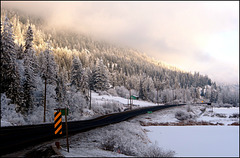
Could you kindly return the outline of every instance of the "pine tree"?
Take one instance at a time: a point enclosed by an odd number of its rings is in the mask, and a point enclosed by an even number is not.
[[[161,83],[159,79],[154,79],[154,87],[156,88],[157,92],[157,97],[156,95],[157,99],[155,100],[157,100],[157,104],[159,104],[159,91],[161,88]]]
[[[16,53],[14,39],[14,35],[12,29],[12,24],[10,23],[8,18],[6,16],[4,23],[4,28],[2,33],[1,31],[1,73],[0,77],[1,79],[1,93],[7,92],[6,93],[7,97],[11,99],[12,103],[16,104],[20,106],[21,106],[22,102],[20,86],[20,78],[18,70],[16,66],[17,65],[16,60]]]
[[[107,90],[109,87],[108,70],[104,64],[103,65],[103,60],[101,59],[99,60],[97,60],[95,68],[93,70],[93,76],[92,74],[93,82],[93,87],[95,91],[99,90],[102,91]]]
[[[41,76],[44,80],[45,85],[44,90],[44,121],[42,122],[45,122],[46,104],[47,85],[49,82],[49,84],[53,84],[56,83],[57,77],[57,66],[55,62],[54,57],[51,50],[50,49],[50,45],[48,41],[48,46],[46,50],[41,55],[39,60],[44,64],[40,67],[40,72]]]
[[[24,103],[22,107],[21,112],[27,112],[33,108],[34,99],[33,94],[33,93],[35,86],[34,81],[32,77],[33,71],[30,64],[30,60],[29,58],[31,57],[26,56],[24,62],[24,69],[25,67],[24,74],[25,78],[23,84],[24,101]]]
[[[38,72],[39,64],[38,66],[38,61],[37,59],[35,50],[33,48],[33,32],[31,26],[29,26],[27,32],[25,36],[25,45],[24,56],[28,56],[30,60],[29,59],[29,64],[30,64],[33,70],[34,74],[31,74],[34,76],[32,76],[34,79],[35,81],[36,75]]]
[[[22,53],[24,53],[22,43],[18,48],[17,52],[16,56],[17,54],[17,59],[21,60],[22,59],[24,58],[24,54]]]
[[[146,99],[148,99],[152,98],[153,100],[153,96],[150,96],[151,91],[152,92],[154,88],[154,84],[152,78],[150,78],[149,76],[145,78],[143,82],[143,86],[142,84],[143,88],[143,94]]]
[[[144,95],[143,88],[143,79],[144,78],[140,77],[139,90],[139,98],[143,99],[144,101],[146,99]]]
[[[64,72],[60,72],[58,76],[57,74],[57,80],[56,84],[57,82],[56,91],[55,89],[57,97],[56,99],[60,106],[60,107],[63,106],[61,107],[66,106],[63,104],[65,104],[67,93],[66,81],[64,77]]]
[[[81,91],[85,97],[88,102],[89,99],[89,95],[88,97],[89,91],[89,86],[88,81],[89,81],[87,72],[88,71],[84,70],[83,69],[82,74],[80,86]]]
[[[25,53],[27,53],[27,51],[33,48],[33,32],[31,26],[29,26],[26,34],[25,41]]]
[[[52,51],[50,47],[50,44],[48,44],[48,46],[45,51],[40,53],[39,58],[39,62],[41,66],[39,67],[40,71],[40,74],[42,78],[47,80],[47,83],[52,84],[54,84],[55,83],[57,79],[56,80],[57,76],[57,65],[55,61],[55,59]]]
[[[78,92],[81,88],[82,76],[83,76],[82,71],[83,73],[82,65],[80,60],[79,57],[75,56],[73,56],[72,64],[71,73],[71,86],[75,86]]]

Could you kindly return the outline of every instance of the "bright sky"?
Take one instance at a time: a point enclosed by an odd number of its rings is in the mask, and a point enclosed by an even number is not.
[[[126,44],[142,51],[151,57],[164,62],[174,65],[187,71],[198,71],[202,74],[206,74],[214,80],[218,82],[235,83],[239,83],[239,1],[192,1],[188,2],[184,1],[173,2],[175,1],[137,2],[85,2],[81,1],[71,2],[1,2],[1,5],[21,9],[30,13],[40,15],[47,18],[50,24],[60,27],[73,27],[82,32],[90,34],[96,37],[123,44]]]

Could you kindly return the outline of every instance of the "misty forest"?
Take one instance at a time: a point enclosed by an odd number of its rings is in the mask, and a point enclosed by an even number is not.
[[[1,92],[1,118],[18,118],[16,123],[20,124],[37,123],[41,123],[43,119],[44,98],[46,97],[46,122],[52,122],[53,114],[55,108],[68,106],[71,114],[69,120],[80,119],[82,114],[87,112],[95,114],[105,114],[120,111],[117,104],[109,104],[102,106],[97,104],[91,103],[91,93],[95,92],[102,94],[117,96],[127,98],[131,95],[137,95],[140,100],[144,100],[156,103],[167,104],[195,102],[200,102],[202,101],[214,103],[218,106],[239,106],[239,90],[237,86],[229,86],[219,84],[210,79],[207,75],[203,75],[198,72],[186,72],[179,69],[162,63],[149,57],[142,52],[132,48],[122,47],[102,41],[95,40],[89,36],[69,30],[62,29],[56,29],[46,25],[45,20],[34,16],[30,16],[15,10],[7,10],[2,7],[1,14]]]

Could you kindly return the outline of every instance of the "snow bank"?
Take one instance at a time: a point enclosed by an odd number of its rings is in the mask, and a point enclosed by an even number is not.
[[[11,126],[13,125],[9,122],[2,120],[1,121],[1,127],[7,126]]]
[[[216,113],[221,113],[229,115],[236,113],[239,113],[239,107],[232,107],[230,108],[213,108],[213,112]]]
[[[69,153],[68,153],[66,148],[65,148],[61,150],[61,154],[65,156],[66,157],[130,157],[123,154],[120,154],[115,152],[107,151],[96,148],[94,149],[95,148],[90,148],[84,147],[86,148],[79,147],[81,148],[75,147],[77,148],[71,148],[69,149]]]
[[[118,97],[110,95],[99,95],[98,93],[94,92],[92,92],[92,96],[93,100],[98,101],[98,103],[102,103],[100,102],[104,103],[106,101],[113,101],[120,102],[122,104],[128,104],[128,99],[120,97]],[[133,104],[141,107],[149,106],[158,105],[152,102],[137,100],[133,100]]]
[[[222,123],[225,125],[232,124],[234,122],[239,122],[239,118],[232,118],[230,117],[234,114],[239,114],[239,107],[234,107],[230,108],[207,108],[206,112],[199,118],[196,120],[201,121],[205,121],[213,123],[221,122]]]

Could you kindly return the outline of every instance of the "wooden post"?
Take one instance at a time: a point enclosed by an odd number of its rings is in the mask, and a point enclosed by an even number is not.
[[[130,94],[130,108],[132,111],[132,107],[131,96],[131,89],[129,90]]]
[[[69,152],[69,148],[68,137],[68,132],[67,119],[67,108],[65,108],[65,120],[66,130],[66,134],[67,148],[68,153]]]
[[[46,112],[46,88],[47,82],[47,78],[45,76],[45,84],[44,97],[44,118],[43,122],[47,121],[46,120],[45,118]]]
[[[90,91],[90,103],[89,108],[91,111],[91,88]]]

